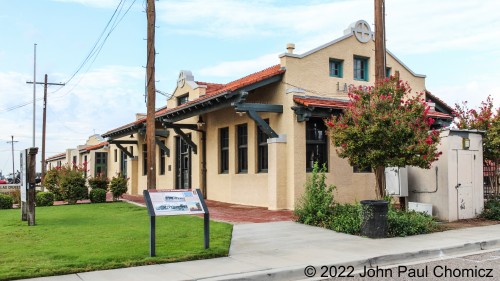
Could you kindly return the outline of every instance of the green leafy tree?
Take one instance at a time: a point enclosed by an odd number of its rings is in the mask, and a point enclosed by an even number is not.
[[[435,120],[428,116],[429,108],[422,97],[422,93],[412,96],[410,86],[392,76],[379,83],[375,87],[363,88],[351,88],[349,92],[350,103],[342,115],[332,117],[327,123],[332,142],[337,147],[336,152],[342,158],[348,158],[350,164],[363,168],[371,167],[374,171],[376,178],[376,194],[378,198],[383,198],[385,191],[385,176],[384,171],[385,167],[396,166],[402,167],[407,165],[425,168],[430,168],[431,163],[437,159],[441,153],[436,150],[439,142],[439,132],[430,129]]]
[[[493,100],[490,95],[486,100],[482,102],[478,110],[474,109],[469,109],[466,101],[461,104],[463,105],[455,104],[455,112],[456,118],[454,122],[459,129],[474,129],[484,131],[483,140],[483,155],[484,165],[489,168],[490,171],[496,171],[499,165],[500,153],[500,108],[494,111],[493,104]],[[498,173],[494,172],[488,174],[491,189],[494,195],[499,195],[498,177]]]

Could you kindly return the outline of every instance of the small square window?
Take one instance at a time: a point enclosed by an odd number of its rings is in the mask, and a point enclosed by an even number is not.
[[[354,79],[357,80],[368,81],[368,58],[360,57],[354,57]]]
[[[329,65],[329,69],[330,77],[335,77],[342,78],[343,76],[343,62],[342,60],[334,59],[330,59]]]
[[[392,68],[390,67],[386,67],[386,70],[385,77],[388,77],[386,78],[390,77],[392,73],[390,72],[392,72]]]
[[[188,102],[189,100],[189,94],[187,94],[177,97],[177,105],[179,106]]]

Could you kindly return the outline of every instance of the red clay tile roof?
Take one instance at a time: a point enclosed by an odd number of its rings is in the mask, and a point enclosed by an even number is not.
[[[50,157],[46,159],[46,163],[47,162],[51,160],[55,160],[61,158],[65,158],[66,154],[67,153],[61,153]]]
[[[451,115],[435,111],[429,111],[428,114],[431,117],[446,119],[453,119],[453,117]]]
[[[224,84],[211,83],[207,82],[195,81],[198,85],[203,85],[207,86],[206,90],[206,94],[207,93],[219,90],[220,89],[225,86],[224,85]]]
[[[349,101],[347,100],[342,100],[310,96],[306,97],[300,96],[294,96],[293,100],[297,103],[306,106],[332,108],[342,109],[347,108]],[[452,119],[452,117],[448,114],[443,113],[434,111],[427,113],[430,117],[446,119]]]
[[[432,94],[428,91],[425,91],[426,99],[427,100],[429,98],[435,102],[437,101],[437,102],[451,113],[454,112],[453,108],[452,108],[448,105],[442,100],[440,99],[436,96]]]
[[[203,82],[196,81],[197,85],[198,84],[207,86],[206,95],[201,96],[197,99],[193,100],[181,105],[174,108],[164,108],[159,110],[155,113],[155,117],[159,117],[164,115],[170,112],[187,107],[191,105],[210,98],[219,94],[222,94],[226,92],[233,91],[252,84],[277,75],[284,73],[286,69],[283,69],[279,64],[254,73],[226,84],[222,84]],[[127,124],[115,129],[113,129],[105,133],[104,135],[110,134],[135,125],[141,124],[146,122],[146,118],[142,118]]]
[[[308,97],[294,96],[293,99],[296,103],[306,106],[320,107],[331,108],[335,108],[342,109],[347,108],[349,101],[347,100],[343,101],[341,100],[325,98],[317,97]]]
[[[174,108],[168,108],[161,110],[157,112],[157,116],[162,116],[170,112],[187,107],[191,105],[210,98],[217,95],[236,90],[271,77],[284,73],[286,69],[283,69],[279,64],[254,73],[234,81],[228,83],[224,85],[220,89],[215,89],[209,92],[208,89],[206,94],[196,99],[181,105]]]
[[[100,143],[95,145],[89,146],[86,147],[80,150],[80,152],[87,151],[89,151],[99,149],[110,143],[106,142],[102,142]]]

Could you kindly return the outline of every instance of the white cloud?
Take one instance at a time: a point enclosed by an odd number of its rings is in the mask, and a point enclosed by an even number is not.
[[[121,0],[53,0],[51,1],[59,2],[72,3],[76,3],[88,6],[92,6],[104,8],[105,7],[116,7],[120,1]]]
[[[344,12],[356,10],[358,15],[370,11],[371,7],[366,7],[362,5],[366,0],[331,2],[319,2],[311,3],[307,1],[296,1],[286,5],[273,1],[245,1],[225,0],[213,1],[193,0],[191,1],[169,1],[159,2],[157,6],[158,19],[169,24],[171,29],[184,33],[202,34],[208,36],[223,37],[271,36],[291,32],[301,34],[321,31],[326,27],[335,30],[339,30],[338,24],[342,24],[340,30],[349,23],[356,20],[352,18],[352,14]]]
[[[263,69],[279,63],[278,54],[269,54],[254,59],[246,60],[234,61],[222,62],[213,66],[208,67],[200,69],[199,73],[204,76],[223,77],[241,77]]]
[[[100,134],[133,121],[136,112],[144,112],[145,108],[143,93],[136,90],[143,88],[144,78],[144,70],[140,67],[106,66],[89,72],[84,76],[76,87],[70,83],[57,92],[48,95],[47,118],[47,157],[85,143],[89,136],[95,133]],[[32,146],[32,103],[22,108],[7,112],[0,110],[0,122],[2,130],[0,132],[0,140],[8,140],[12,134],[20,142],[16,144],[16,149],[26,148]],[[32,101],[32,88],[24,83],[29,79],[29,74],[6,72],[0,74],[0,98],[2,108],[23,103],[23,101]],[[36,146],[41,147],[42,106],[41,101],[37,101],[36,124]],[[4,145],[0,145],[0,159],[11,159],[10,150]],[[7,169],[9,165],[0,162],[0,170]],[[41,97],[42,87],[38,87],[36,95]],[[57,82],[58,76],[67,77],[67,75],[52,75]],[[72,83],[75,83],[81,78],[77,76]]]

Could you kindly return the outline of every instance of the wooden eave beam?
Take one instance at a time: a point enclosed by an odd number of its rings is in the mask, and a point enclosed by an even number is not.
[[[161,149],[166,152],[167,157],[170,157],[170,151],[168,147],[167,148],[163,142],[161,142],[156,136],[155,141],[156,143],[160,148]]]
[[[197,146],[189,137],[189,136],[184,133],[180,128],[176,127],[173,127],[174,131],[190,146],[194,153],[197,154]]]
[[[132,153],[130,152],[124,147],[119,143],[114,143],[116,146],[130,158],[133,158],[134,157]]]

